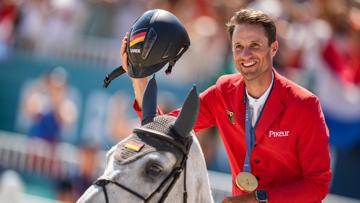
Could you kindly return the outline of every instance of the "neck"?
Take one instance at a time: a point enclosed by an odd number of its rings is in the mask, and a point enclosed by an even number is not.
[[[244,80],[246,89],[248,93],[251,97],[256,98],[256,99],[262,96],[270,85],[272,80],[272,71],[268,71],[261,77],[257,78],[253,80]]]
[[[205,202],[214,203],[211,193],[210,185],[207,173],[206,165],[203,153],[199,142],[195,136],[194,138],[190,150],[188,157],[187,166],[187,177],[186,182],[187,180],[188,202],[199,202],[199,200],[203,200],[200,202]],[[174,201],[166,201],[169,202],[179,202],[179,193],[173,193],[174,197]],[[177,191],[182,191],[182,184],[176,184],[180,187]],[[200,183],[201,187],[198,187]],[[184,174],[184,172],[181,173]]]

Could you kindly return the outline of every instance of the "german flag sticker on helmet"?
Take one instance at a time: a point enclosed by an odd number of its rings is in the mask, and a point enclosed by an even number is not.
[[[130,39],[130,47],[131,47],[139,43],[144,41],[145,40],[146,32],[140,32],[140,33],[133,35]]]

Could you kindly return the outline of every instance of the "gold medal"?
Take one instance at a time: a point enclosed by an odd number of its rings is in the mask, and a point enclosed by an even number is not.
[[[258,186],[258,182],[255,176],[252,174],[248,172],[240,172],[236,177],[236,181],[235,181],[238,188],[239,188],[243,191],[248,192],[253,192]]]

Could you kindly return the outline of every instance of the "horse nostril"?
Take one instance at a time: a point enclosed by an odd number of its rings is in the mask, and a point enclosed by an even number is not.
[[[98,179],[95,183],[95,185],[102,186],[108,185],[107,184],[111,181],[104,179]]]

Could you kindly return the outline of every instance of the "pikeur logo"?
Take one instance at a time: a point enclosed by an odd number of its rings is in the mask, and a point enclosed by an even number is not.
[[[139,49],[130,49],[130,52],[133,53],[140,53],[142,51]]]
[[[269,133],[269,137],[285,137],[289,136],[290,131],[271,131],[270,129]]]

